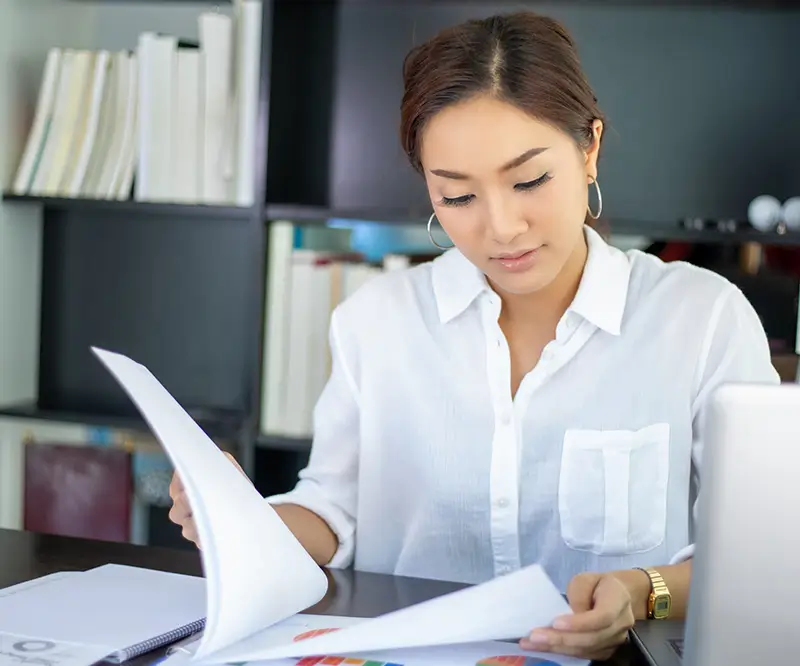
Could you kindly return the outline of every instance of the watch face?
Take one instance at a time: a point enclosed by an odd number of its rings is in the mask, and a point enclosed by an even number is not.
[[[671,605],[671,597],[668,595],[664,595],[656,598],[653,607],[653,616],[656,618],[664,618],[669,616]]]

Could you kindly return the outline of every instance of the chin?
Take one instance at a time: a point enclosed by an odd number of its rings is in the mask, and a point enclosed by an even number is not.
[[[518,295],[527,295],[535,293],[547,287],[553,280],[554,276],[539,270],[531,270],[524,273],[511,275],[505,274],[493,274],[488,276],[491,282],[499,289],[507,294]]]

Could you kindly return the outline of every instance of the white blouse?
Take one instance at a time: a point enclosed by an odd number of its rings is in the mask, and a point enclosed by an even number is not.
[[[332,375],[314,411],[314,438],[310,461],[292,492],[267,499],[274,504],[290,502],[306,507],[324,518],[340,539],[331,567],[353,565],[359,570],[476,583],[536,562],[542,565],[562,591],[575,573],[664,564],[690,555],[702,448],[703,421],[710,394],[724,381],[779,383],[761,321],[740,290],[719,275],[681,262],[666,263],[641,251],[623,252],[606,244],[596,232],[586,227],[589,255],[576,297],[558,325],[556,335],[512,399],[509,349],[498,323],[501,303],[480,272],[455,249],[429,263],[376,277],[335,310],[331,322]]]

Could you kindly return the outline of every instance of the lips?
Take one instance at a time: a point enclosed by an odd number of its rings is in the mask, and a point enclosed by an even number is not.
[[[513,253],[506,253],[493,257],[492,262],[509,272],[522,272],[527,270],[533,266],[537,261],[540,248],[521,251]]]
[[[519,259],[530,252],[534,252],[533,248],[528,250],[524,250],[514,253],[505,253],[498,255],[492,258],[499,260],[514,260]]]

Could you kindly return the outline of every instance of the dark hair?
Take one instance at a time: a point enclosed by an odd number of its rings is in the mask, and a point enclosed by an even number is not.
[[[581,66],[574,42],[564,26],[555,20],[528,10],[476,20],[470,20],[442,31],[430,40],[413,48],[406,57],[403,68],[404,90],[402,101],[400,131],[402,145],[413,167],[421,173],[420,136],[428,120],[445,107],[480,94],[491,94],[562,130],[573,138],[580,147],[587,149],[593,140],[592,124],[595,119],[605,120]]]

